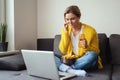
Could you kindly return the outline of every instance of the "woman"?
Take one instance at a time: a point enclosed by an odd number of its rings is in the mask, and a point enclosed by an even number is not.
[[[101,69],[102,68],[103,68],[102,64],[101,63],[101,58],[99,56],[99,51],[100,53],[98,42],[98,36],[96,30],[92,27],[88,25],[81,22],[80,21],[81,14],[80,9],[75,5],[73,5],[66,8],[64,15],[64,19],[65,21],[64,26],[62,30],[61,38],[59,46],[59,48],[62,54],[62,59],[65,60],[63,59],[70,60],[75,60],[74,63],[73,63],[69,65],[65,63],[63,62],[65,61],[61,61],[61,59],[57,57],[56,58],[57,66],[59,70],[64,72],[73,73],[77,75],[78,76],[86,76],[86,74],[87,74],[85,70],[87,69],[96,67],[96,66]]]

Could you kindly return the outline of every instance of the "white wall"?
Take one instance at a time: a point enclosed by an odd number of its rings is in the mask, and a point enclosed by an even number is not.
[[[35,0],[6,0],[6,21],[8,25],[8,30],[6,31],[8,31],[7,35],[8,45],[8,50],[13,50],[28,49],[37,49],[37,1]]]
[[[14,30],[15,34],[14,33],[15,37],[15,49],[24,49],[22,48],[27,49],[37,49],[37,1],[35,0],[14,0],[14,6],[15,4],[14,9],[14,14],[15,18],[13,19],[15,19],[14,23],[15,21],[15,27],[14,25],[15,32]]]
[[[81,21],[90,25],[94,27],[98,33],[106,33],[107,35],[108,36],[113,33],[120,34],[120,16],[120,0],[37,0],[38,5],[37,8],[38,13],[37,17],[38,17],[37,23],[38,21],[37,29],[38,27],[37,36],[39,38],[51,38],[55,36],[56,34],[60,34],[61,33],[61,29],[63,25],[64,22],[63,15],[65,8],[71,5],[78,5],[81,10],[82,14]]]
[[[8,26],[7,31],[7,37],[6,38],[8,42],[8,50],[15,50],[15,42],[14,37],[15,39],[14,32],[14,0],[6,0],[6,22]]]
[[[0,0],[0,23],[5,23],[5,8],[4,1],[6,0]]]

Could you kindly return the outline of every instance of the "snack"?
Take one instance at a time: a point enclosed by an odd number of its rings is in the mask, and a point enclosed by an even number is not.
[[[86,43],[85,36],[86,35],[82,34],[79,36],[79,42],[78,47],[81,48],[85,48],[86,46],[85,47]]]
[[[73,63],[74,65],[74,63],[76,59],[74,58],[68,58],[64,56],[61,58],[61,59],[64,64],[71,66]]]

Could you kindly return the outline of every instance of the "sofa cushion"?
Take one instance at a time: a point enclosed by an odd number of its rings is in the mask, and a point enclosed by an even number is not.
[[[103,65],[108,63],[109,57],[111,56],[108,55],[107,57],[108,51],[107,53],[108,45],[108,39],[106,35],[107,34],[101,33],[99,33],[98,36],[99,42],[100,56],[102,60]]]
[[[120,80],[120,65],[114,65],[113,67],[112,76],[112,80]]]
[[[25,70],[18,71],[14,71],[10,70],[12,71],[8,70],[10,71],[6,70],[0,70],[0,80],[27,80],[23,78],[17,79],[13,79],[15,78],[23,73]],[[29,80],[30,80],[30,79],[29,78]]]
[[[20,54],[16,54],[14,55],[3,57],[0,58],[0,70],[20,70],[25,69],[25,66],[22,55]]]
[[[115,64],[120,64],[120,35],[118,34],[114,34],[110,35],[109,41],[111,53],[112,55],[112,63]]]
[[[59,44],[61,36],[62,35],[56,35],[54,39],[54,46],[53,50],[56,56],[60,57],[62,55],[60,50],[59,49]]]
[[[109,65],[105,65],[103,69],[100,69],[87,71],[88,75],[87,77],[77,77],[73,79],[70,80],[111,80],[111,76],[110,78],[111,74],[111,66]]]
[[[40,38],[42,39],[37,39],[37,50],[52,51],[53,51],[53,45],[54,39],[52,38]]]

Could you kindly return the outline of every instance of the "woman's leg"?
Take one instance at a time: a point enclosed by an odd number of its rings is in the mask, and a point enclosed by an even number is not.
[[[77,61],[73,64],[75,65],[72,65],[72,68],[77,69],[87,69],[93,67],[95,67],[96,63],[97,65],[98,59],[98,54],[92,51],[88,51],[90,52],[86,52],[84,56],[76,60]]]
[[[59,68],[62,63],[60,59],[60,58],[55,56],[55,59],[57,68]]]
[[[66,72],[70,73],[75,74],[78,76],[86,76],[87,75],[86,71],[82,70],[76,70],[71,68],[71,67],[67,65],[62,63],[60,59],[61,58],[59,58],[55,56],[55,59],[57,67],[60,71]]]
[[[65,72],[69,69],[71,68],[71,67],[61,62],[60,58],[55,56],[55,59],[58,70]]]

